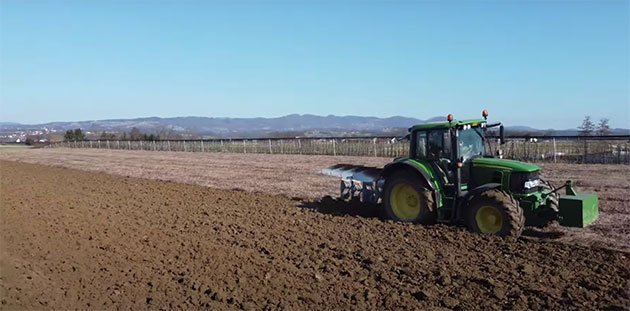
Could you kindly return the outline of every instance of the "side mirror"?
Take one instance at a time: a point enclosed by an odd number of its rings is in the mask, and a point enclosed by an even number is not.
[[[500,143],[501,145],[505,144],[505,137],[504,130],[504,126],[501,124],[499,128],[500,138]]]

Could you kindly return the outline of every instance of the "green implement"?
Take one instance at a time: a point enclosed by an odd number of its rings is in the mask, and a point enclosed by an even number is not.
[[[579,193],[575,195],[562,195],[559,199],[559,221],[560,225],[570,227],[585,227],[593,223],[598,217],[598,197],[593,194]]]

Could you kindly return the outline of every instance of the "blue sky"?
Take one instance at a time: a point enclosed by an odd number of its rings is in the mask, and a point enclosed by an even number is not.
[[[0,120],[26,123],[154,116],[272,117],[295,113],[378,116],[400,115],[423,118],[451,113],[460,118],[477,117],[483,108],[489,109],[491,118],[512,125],[529,125],[541,128],[575,128],[587,113],[595,118],[610,118],[612,127],[630,127],[630,1],[446,1],[442,2],[322,1],[244,1],[232,2],[194,1],[23,1],[1,0],[0,5]]]

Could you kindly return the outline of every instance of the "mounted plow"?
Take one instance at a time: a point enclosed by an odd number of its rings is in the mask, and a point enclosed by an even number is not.
[[[321,172],[326,175],[341,177],[340,186],[340,197],[345,200],[348,200],[355,197],[360,199],[363,202],[376,204],[380,198],[384,182],[384,181],[381,177],[382,169],[373,167],[345,164],[338,164],[322,170]]]

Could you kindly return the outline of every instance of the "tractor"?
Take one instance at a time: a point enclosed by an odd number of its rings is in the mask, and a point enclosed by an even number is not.
[[[465,226],[473,232],[515,237],[520,236],[525,226],[543,226],[554,221],[563,226],[574,227],[584,227],[594,222],[598,216],[598,198],[595,194],[577,193],[569,180],[558,189],[540,178],[540,167],[532,164],[503,158],[500,148],[505,142],[504,127],[500,122],[487,123],[488,112],[484,110],[480,119],[457,121],[449,114],[446,121],[418,124],[409,128],[409,134],[404,137],[409,140],[409,155],[397,158],[382,168],[340,164],[321,170],[324,174],[341,177],[340,196],[346,200],[355,199],[378,206],[381,217],[395,221],[416,223],[428,225],[438,223]],[[496,151],[492,151],[490,128],[498,128]]]

